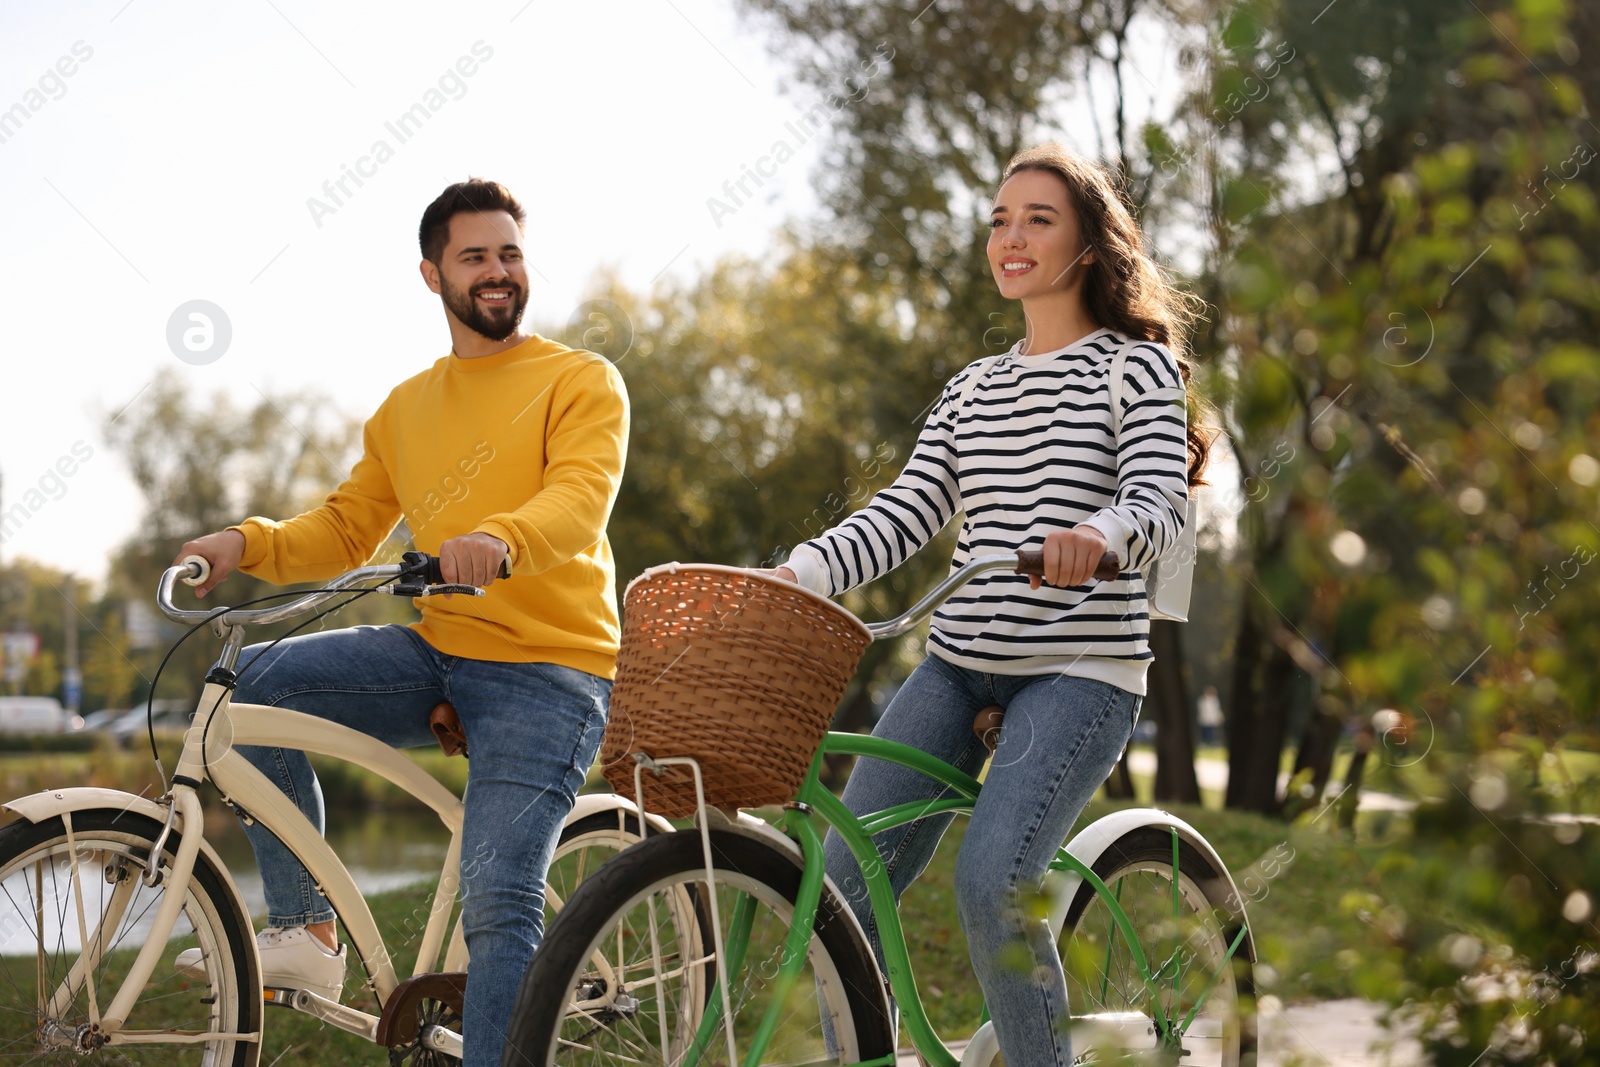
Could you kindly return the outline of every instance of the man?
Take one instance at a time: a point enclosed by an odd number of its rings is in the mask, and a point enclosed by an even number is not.
[[[403,517],[419,549],[440,555],[443,580],[489,587],[485,596],[420,600],[421,620],[411,626],[361,627],[292,637],[273,648],[240,677],[234,701],[284,707],[333,720],[402,747],[432,744],[429,717],[434,706],[449,700],[458,712],[471,752],[462,847],[463,928],[470,957],[464,1028],[467,1067],[498,1065],[511,1006],[543,927],[544,880],[559,833],[602,737],[618,643],[613,561],[604,530],[619,487],[626,448],[629,408],[620,376],[607,360],[519,330],[527,292],[522,207],[499,183],[476,179],[450,186],[424,213],[420,229],[422,279],[441,299],[453,346],[452,353],[396,387],[364,427],[364,456],[319,507],[282,523],[257,517],[183,545],[177,556],[202,555],[212,564],[201,597],[235,569],[278,583],[323,579],[365,563]],[[308,989],[337,1000],[345,974],[345,948],[337,947],[333,912],[303,866],[262,826],[249,825],[269,908],[268,928],[257,937],[266,985]],[[315,775],[303,751],[241,747],[241,753],[287,793],[320,830],[324,814]],[[496,582],[503,560],[512,577]],[[196,956],[179,967],[204,968]]]

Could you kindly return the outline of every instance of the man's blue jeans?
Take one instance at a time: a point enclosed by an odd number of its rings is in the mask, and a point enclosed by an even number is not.
[[[977,713],[991,704],[1006,708],[1000,739],[956,861],[955,884],[958,914],[1001,1048],[1010,1067],[1066,1067],[1072,1063],[1064,972],[1044,919],[1024,919],[1020,896],[1041,884],[1048,866],[1090,798],[1111,771],[1130,738],[1142,698],[1107,683],[1066,675],[1008,676],[970,671],[929,655],[898,691],[873,733],[925,751],[972,775],[977,773],[988,753],[972,727]],[[898,765],[863,757],[850,776],[841,800],[857,816],[946,795],[936,782]],[[897,899],[926,867],[952,817],[942,813],[877,834],[873,839]],[[830,831],[826,840],[827,871],[868,934],[882,969],[885,961],[860,867],[837,834]],[[1028,966],[1020,966],[1014,945],[1023,947]]]
[[[283,641],[242,674],[233,702],[285,707],[340,723],[400,748],[434,745],[428,717],[438,703],[449,700],[458,711],[470,749],[461,858],[462,923],[470,959],[465,1008],[465,1063],[470,1067],[498,1067],[513,1003],[529,960],[542,935],[545,879],[559,833],[599,747],[606,720],[611,682],[581,671],[553,664],[478,660],[440,654],[406,626],[359,627],[300,636]],[[275,836],[258,824],[245,827],[262,873],[271,926],[299,925],[333,919],[333,911],[304,868]],[[294,749],[240,746],[240,753],[282,788],[319,830],[324,828],[324,801],[307,755]],[[242,669],[264,645],[245,649],[238,660]]]

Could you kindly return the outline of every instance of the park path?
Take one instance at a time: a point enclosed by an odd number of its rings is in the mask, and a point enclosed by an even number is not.
[[[1378,1023],[1383,1007],[1378,1004],[1357,999],[1341,999],[1263,1011],[1260,1023],[1260,1067],[1366,1067],[1387,1064],[1397,1067],[1412,1067],[1426,1063],[1417,1041],[1409,1037],[1397,1038]]]
[[[1200,788],[1220,792],[1227,790],[1228,766],[1226,761],[1208,757],[1196,759],[1196,775]],[[1359,795],[1358,810],[1411,811],[1416,805],[1415,800],[1363,789]],[[1156,771],[1157,756],[1152,750],[1140,748],[1130,751],[1128,755],[1129,771],[1134,774],[1153,777]],[[1343,782],[1330,781],[1325,791],[1325,799],[1330,799],[1338,794],[1343,787]],[[1280,773],[1278,783],[1279,794],[1287,787],[1288,774]]]
[[[1358,999],[1343,999],[1265,1010],[1260,1021],[1259,1067],[1421,1067],[1425,1062],[1416,1041],[1404,1037],[1389,1048],[1392,1037],[1378,1022],[1382,1006]],[[899,1051],[897,1067],[920,1067],[914,1053],[907,1048]],[[951,1051],[959,1057],[966,1042],[952,1043]]]

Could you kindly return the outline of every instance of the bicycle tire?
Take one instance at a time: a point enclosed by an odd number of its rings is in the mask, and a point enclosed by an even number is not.
[[[649,936],[640,934],[639,912],[653,916],[657,897],[664,892],[695,894],[707,914],[704,856],[699,832],[685,831],[652,838],[633,848],[583,883],[554,922],[526,973],[514,1009],[503,1061],[506,1067],[604,1060],[613,1045],[627,1046],[620,1058],[630,1063],[677,1063],[701,1021],[704,1008],[689,997],[663,998],[658,991],[689,968],[668,969],[659,977],[636,974],[635,961],[651,962]],[[882,983],[867,945],[833,892],[825,890],[817,915],[806,967],[787,1002],[794,1012],[773,1040],[795,1043],[774,1054],[791,1063],[823,1060],[819,1005],[825,1004],[834,1021],[840,1063],[891,1055],[895,1044]],[[711,831],[711,846],[717,877],[719,916],[725,931],[737,920],[737,899],[742,895],[755,902],[749,913],[750,963],[729,976],[736,1020],[735,1037],[747,1036],[766,1008],[753,987],[780,952],[802,876],[796,857],[774,845],[734,831]],[[622,964],[612,971],[637,977],[614,990],[598,988],[591,961],[614,947]],[[706,1052],[717,1063],[726,1051],[725,1033],[719,1026]],[[609,997],[605,1010],[569,1011],[575,992],[582,1004]],[[699,958],[688,958],[716,967],[709,938]],[[668,1049],[657,1047],[663,1026],[669,1027]],[[707,990],[711,1006],[721,1003],[717,994]],[[673,954],[665,944],[662,960]],[[793,1053],[803,1043],[806,1055]]]
[[[546,875],[544,908],[546,925],[552,921],[579,884],[613,858],[641,840],[638,815],[624,808],[612,808],[593,812],[575,821],[564,823]],[[418,1003],[419,1027],[417,1037],[404,1046],[390,1047],[391,1062],[416,1067],[425,1067],[433,1063],[456,1063],[455,1058],[429,1049],[423,1041],[422,1028],[429,1024],[438,1024],[460,1032],[463,1022],[452,1008],[436,1000],[424,999]],[[711,983],[702,979],[707,989]]]
[[[637,815],[623,810],[620,821],[616,811],[599,811],[564,827],[547,878],[546,924],[551,923],[579,885],[617,855],[641,841]],[[710,921],[700,904],[698,895],[690,892],[684,902],[692,911],[696,934],[703,944],[711,942]],[[715,965],[708,961],[703,968],[699,981],[701,990],[700,1003],[704,1004],[715,980]],[[582,849],[610,850],[611,856],[585,860]],[[561,907],[553,907],[552,890],[564,901]],[[679,914],[677,919],[687,919],[687,915]]]
[[[563,825],[546,878],[547,912],[559,913],[559,907],[551,909],[551,897],[563,902],[570,897],[578,885],[606,862],[641,840],[637,815],[624,809],[594,812],[574,822]],[[591,855],[591,851],[610,853],[604,859]]]
[[[547,886],[559,881],[566,887],[558,891],[562,900],[569,899],[577,886],[617,855],[641,842],[639,819],[634,813],[623,810],[620,822],[616,811],[595,812],[563,828],[547,879]],[[609,848],[613,854],[601,862],[572,863],[573,858],[581,848]],[[695,898],[695,918],[701,934],[706,938],[710,937],[709,919]],[[549,916],[551,922],[560,909],[556,909]],[[706,984],[709,993],[710,980]]]
[[[1128,831],[1107,847],[1092,867],[1129,916],[1149,966],[1159,969],[1163,1009],[1179,1023],[1204,992],[1202,1007],[1180,1042],[1184,1050],[1176,1064],[1236,1067],[1255,1063],[1257,1037],[1253,979],[1254,945],[1247,931],[1225,967],[1222,958],[1244,928],[1245,917],[1228,878],[1203,852],[1180,838],[1177,871],[1181,917],[1172,916],[1173,840],[1171,829],[1147,826]],[[1086,1014],[1142,1011],[1154,1025],[1148,994],[1137,974],[1121,934],[1111,929],[1110,912],[1092,885],[1084,881],[1073,896],[1058,945],[1068,977],[1068,1004],[1076,1019]]]
[[[48,1011],[39,989],[64,989],[81,952],[71,944],[80,941],[66,823],[60,816],[37,823],[18,820],[0,829],[0,1064],[75,1064],[83,1062],[72,1046],[88,1020],[88,993],[80,982],[64,1006]],[[236,904],[225,876],[199,853],[178,924],[124,1025],[124,1031],[193,1030],[222,1033],[261,1033],[262,998],[249,918]],[[166,891],[165,880],[152,889],[141,882],[162,824],[141,814],[106,808],[71,813],[85,923],[92,943],[108,915],[115,918],[110,934],[98,933],[105,948],[95,968],[94,988],[99,1009],[104,1012],[144,939],[138,927],[158,910]],[[260,1041],[219,1040],[196,1044],[116,1044],[100,1049],[101,1056],[120,1064],[199,1064],[253,1067],[259,1060]],[[197,943],[206,956],[206,979],[177,974],[173,962],[177,952]],[[166,841],[163,865],[170,865],[181,839],[176,831]],[[7,945],[29,947],[28,956],[8,954]]]

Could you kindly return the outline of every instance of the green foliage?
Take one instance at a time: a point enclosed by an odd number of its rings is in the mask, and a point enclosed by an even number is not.
[[[1548,816],[1548,800],[1491,760],[1448,760],[1444,769],[1448,784],[1441,802],[1418,810],[1416,836],[1431,843],[1426,850],[1390,852],[1383,885],[1363,898],[1347,901],[1347,908],[1386,916],[1382,929],[1405,963],[1383,975],[1367,973],[1370,994],[1404,1006],[1404,1015],[1422,1030],[1424,1045],[1436,1064],[1509,1063],[1576,1064],[1593,1062],[1592,1036],[1600,1032],[1600,953],[1596,953],[1596,888],[1600,883],[1600,837],[1594,825]],[[1421,901],[1409,906],[1394,899],[1396,886],[1413,886]]]
[[[1436,786],[1517,739],[1541,750],[1600,746],[1594,661],[1600,657],[1600,617],[1592,611],[1600,434],[1600,270],[1593,110],[1600,84],[1589,56],[1599,27],[1587,7],[1544,0],[1487,5],[1452,0],[1289,0],[1279,3],[1120,6],[1156,21],[1178,43],[1189,90],[1169,122],[1156,115],[1125,139],[1125,84],[1110,105],[1119,137],[1101,156],[1129,176],[1129,191],[1158,247],[1182,239],[1197,266],[1190,281],[1214,309],[1195,351],[1246,490],[1218,504],[1239,537],[1205,588],[1238,598],[1232,637],[1205,645],[1232,669],[1223,688],[1231,733],[1229,802],[1279,812],[1274,783],[1291,715],[1307,722],[1300,752],[1312,769],[1334,762],[1320,719],[1358,726],[1367,738],[1380,708],[1406,727],[1377,739],[1372,774],[1386,780],[1431,745]],[[1053,102],[1083,90],[1091,63],[1122,72],[1116,13],[1095,5],[972,3],[931,7],[888,0],[745,0],[769,18],[807,91],[825,95],[886,37],[896,49],[888,68],[846,109],[821,184],[839,233],[865,267],[905,292],[917,319],[909,344],[980,336],[990,308],[974,222],[1008,153],[1052,134]],[[1547,850],[1513,804],[1492,819],[1548,877],[1539,906],[1515,915],[1486,911],[1499,852],[1472,851],[1488,815],[1451,797],[1419,818],[1415,837],[1375,860],[1345,909],[1320,901],[1328,950],[1349,973],[1339,988],[1374,996],[1419,996],[1461,1028],[1430,1046],[1441,1062],[1470,1061],[1515,1062],[1535,1045],[1560,1063],[1594,990],[1575,979],[1542,987],[1545,1007],[1514,1022],[1515,999],[1471,999],[1436,964],[1439,937],[1478,937],[1485,959],[1525,960],[1528,975],[1596,950],[1595,929],[1558,918],[1572,892],[1599,884],[1581,862]],[[1441,836],[1465,844],[1422,872],[1407,864]],[[1036,33],[1047,18],[1055,53],[1042,63],[1012,33]],[[1353,914],[1381,939],[1356,940],[1343,924]],[[1405,886],[1422,884],[1438,903],[1407,899]],[[1412,940],[1424,912],[1430,939]]]

